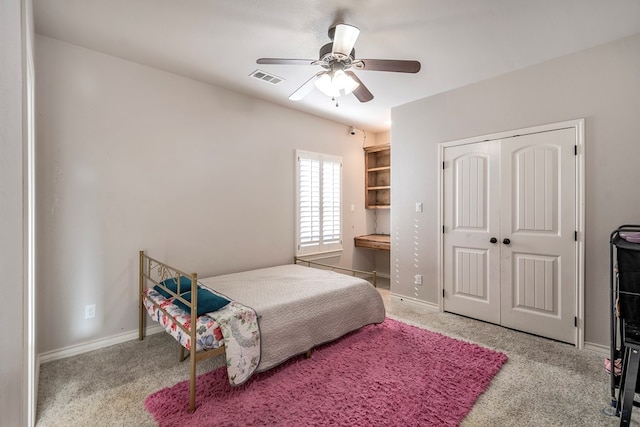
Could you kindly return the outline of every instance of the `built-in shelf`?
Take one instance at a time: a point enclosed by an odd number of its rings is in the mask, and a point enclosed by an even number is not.
[[[390,203],[391,181],[390,144],[380,145],[365,147],[365,203],[367,209],[390,209]]]
[[[390,166],[386,166],[384,167],[377,167],[369,168],[368,171],[373,172],[384,171],[389,170],[390,172]]]

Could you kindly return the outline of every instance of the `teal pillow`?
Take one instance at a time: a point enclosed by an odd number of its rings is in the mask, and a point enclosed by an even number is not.
[[[198,288],[197,301],[197,316],[201,316],[203,314],[216,311],[226,306],[231,302],[227,299],[213,293],[206,289]],[[190,314],[189,307],[181,301],[175,299],[175,304]],[[191,302],[191,292],[188,292],[181,295],[182,298],[190,302]]]
[[[180,276],[180,294],[187,292],[191,290],[191,278],[184,276]],[[164,280],[160,283],[173,292],[178,293],[177,279],[173,278]],[[164,289],[157,285],[152,288],[158,292],[166,298],[171,298],[174,297]]]

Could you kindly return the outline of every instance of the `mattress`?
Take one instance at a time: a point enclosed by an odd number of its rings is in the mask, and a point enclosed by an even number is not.
[[[365,325],[381,323],[385,320],[385,308],[380,294],[370,283],[363,279],[331,271],[291,264],[200,279],[200,284],[253,309],[257,313],[262,351],[257,371],[263,371],[275,366],[296,355],[304,353],[316,346],[336,339]]]

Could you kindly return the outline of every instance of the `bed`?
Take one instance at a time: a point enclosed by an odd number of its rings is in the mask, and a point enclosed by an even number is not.
[[[199,279],[196,273],[187,273],[139,252],[139,340],[144,339],[146,313],[180,343],[180,361],[185,360],[185,350],[190,361],[190,394],[189,411],[195,411],[196,363],[202,360],[225,354],[230,385],[239,385],[247,381],[254,373],[265,371],[297,355],[310,353],[314,347],[334,340],[365,325],[381,323],[385,320],[385,309],[381,296],[375,288],[376,273],[336,267],[298,258],[291,264]],[[372,276],[371,283],[362,277]]]

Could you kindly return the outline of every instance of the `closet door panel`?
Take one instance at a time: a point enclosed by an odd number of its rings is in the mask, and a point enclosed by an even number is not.
[[[501,258],[501,321],[502,325],[568,342],[575,342],[574,318],[576,311],[576,256],[574,234],[576,228],[575,195],[575,159],[574,155],[575,129],[562,129],[510,138],[501,143],[502,199],[501,238],[509,240],[509,244],[502,243]]]
[[[499,178],[499,164],[496,147],[489,142],[445,148],[445,178],[444,223],[446,231],[444,238],[444,281],[445,287],[444,306],[446,311],[463,314],[494,323],[500,323],[499,254],[499,245],[490,242],[491,237],[498,237],[499,219],[499,194],[496,190]]]

